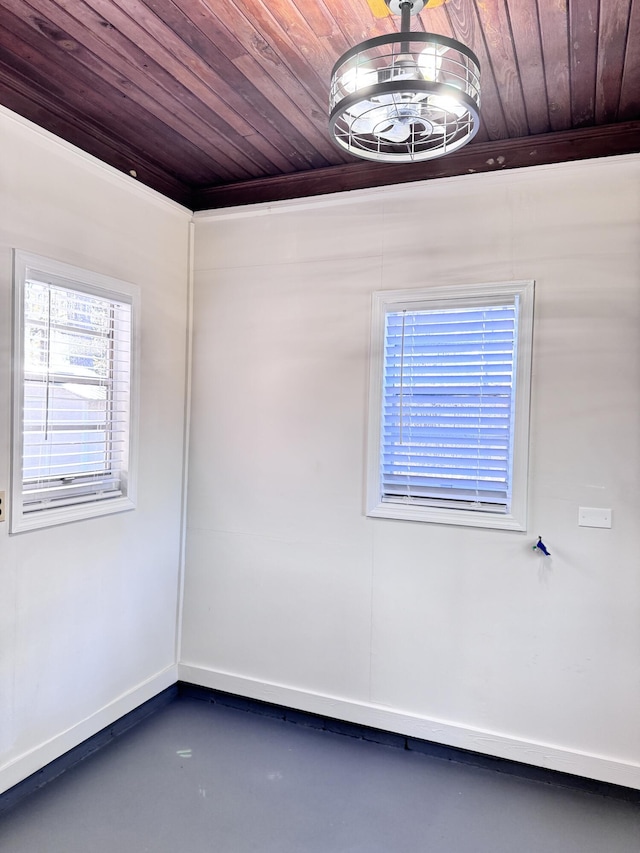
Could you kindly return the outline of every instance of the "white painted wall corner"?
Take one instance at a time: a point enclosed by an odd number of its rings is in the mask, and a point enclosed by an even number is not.
[[[0,768],[0,793],[7,790],[105,728],[177,682],[177,665],[171,665],[108,704],[90,716],[45,742],[38,745]]]
[[[187,664],[178,664],[179,680],[189,683],[299,710],[417,738],[448,746],[631,788],[640,789],[640,765],[604,756],[574,751],[547,744],[527,741],[503,734],[462,726],[455,723],[418,716],[375,705],[305,691],[279,684],[265,682],[230,673]]]

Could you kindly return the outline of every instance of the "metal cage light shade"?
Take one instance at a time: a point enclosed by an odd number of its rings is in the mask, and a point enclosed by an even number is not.
[[[453,39],[429,33],[409,31],[409,16],[423,9],[424,0],[386,0],[391,10],[402,14],[401,32],[367,40],[346,52],[336,63],[332,71],[330,97],[330,131],[336,144],[353,155],[369,160],[384,162],[407,163],[431,159],[453,152],[468,143],[478,131],[480,102],[480,71],[478,59],[470,49]]]

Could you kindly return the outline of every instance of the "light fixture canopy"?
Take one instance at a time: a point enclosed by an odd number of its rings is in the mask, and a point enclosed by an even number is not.
[[[349,50],[338,59],[332,71],[330,95],[330,128],[333,140],[339,147],[360,158],[382,162],[409,163],[431,159],[453,152],[468,143],[478,131],[480,110],[480,69],[478,59],[470,49],[453,39],[429,33],[410,31],[410,16],[415,15],[425,6],[425,0],[385,0],[392,13],[401,15],[401,32],[367,40]]]

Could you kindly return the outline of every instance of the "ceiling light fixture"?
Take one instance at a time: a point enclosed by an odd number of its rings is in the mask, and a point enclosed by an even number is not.
[[[410,17],[419,13],[425,5],[425,0],[385,0],[391,12],[401,16],[400,32],[370,39],[352,48],[340,57],[332,71],[330,95],[330,128],[333,139],[339,147],[358,157],[381,162],[408,163],[431,159],[453,152],[468,143],[479,130],[480,70],[478,59],[470,49],[450,38],[429,33],[410,31]]]

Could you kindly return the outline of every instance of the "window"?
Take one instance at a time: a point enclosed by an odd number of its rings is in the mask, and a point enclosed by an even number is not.
[[[14,404],[11,532],[16,532],[134,508],[132,421],[135,322],[137,315],[137,288],[133,285],[33,255],[15,251]]]
[[[374,293],[373,315],[367,510],[370,516],[519,530],[526,530],[528,435],[534,282],[514,282]]]

